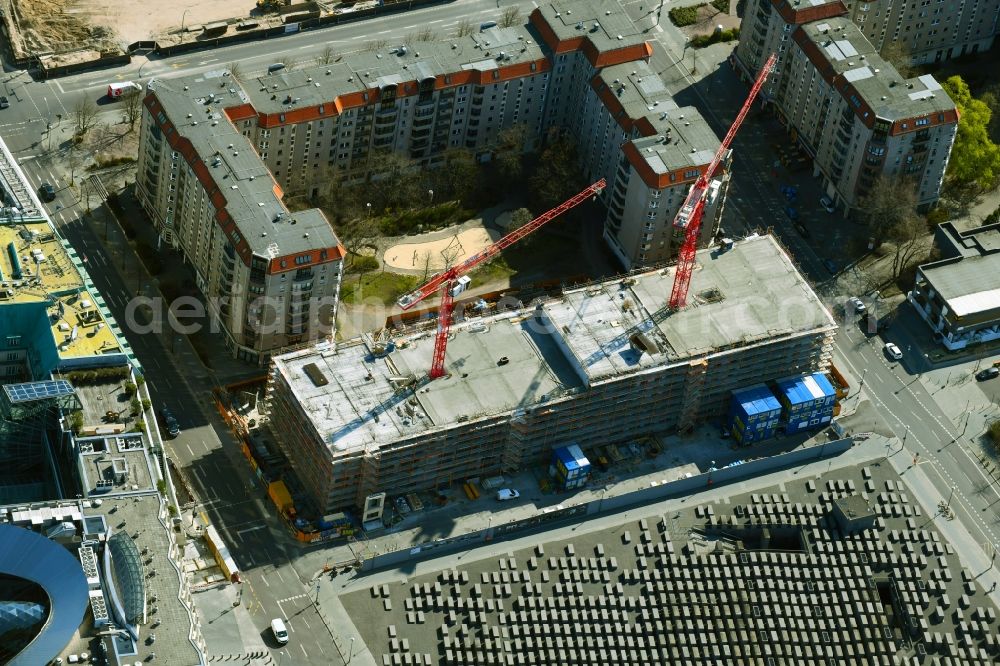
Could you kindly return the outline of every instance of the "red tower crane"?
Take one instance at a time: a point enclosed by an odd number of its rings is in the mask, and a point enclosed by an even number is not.
[[[601,179],[566,201],[506,235],[478,253],[458,264],[438,273],[422,286],[400,298],[397,303],[401,309],[407,310],[434,293],[440,290],[440,304],[438,310],[438,324],[434,347],[432,365],[428,376],[433,380],[444,375],[444,363],[448,336],[450,329],[455,297],[465,290],[469,280],[459,279],[480,264],[490,259],[506,248],[534,232],[550,221],[581,203],[589,197],[598,195],[606,185],[605,179]]]
[[[674,227],[684,231],[684,241],[680,250],[674,281],[668,307],[672,312],[685,306],[692,272],[694,267],[699,234],[709,183],[750,109],[752,104],[776,62],[776,54],[772,54],[763,66],[741,109],[709,165],[692,186],[673,222]]]

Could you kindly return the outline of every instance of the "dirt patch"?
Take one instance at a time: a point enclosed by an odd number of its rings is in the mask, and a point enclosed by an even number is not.
[[[136,41],[152,39],[159,35],[180,30],[182,24],[187,27],[238,17],[246,17],[255,6],[254,0],[214,0],[207,2],[196,0],[183,0],[167,4],[150,0],[131,0],[127,2],[104,0],[10,0],[16,17],[25,47],[32,52],[60,52],[84,48],[102,51],[115,51]]]

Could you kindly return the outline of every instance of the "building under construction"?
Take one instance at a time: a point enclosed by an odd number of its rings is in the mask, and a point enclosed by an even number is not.
[[[674,278],[673,267],[566,291],[559,298],[454,324],[443,378],[427,381],[434,339],[433,330],[421,331],[381,343],[366,337],[341,344],[327,343],[274,358],[268,393],[274,430],[295,471],[321,511],[362,505],[367,495],[383,491],[395,494],[422,490],[475,477],[490,477],[549,461],[553,447],[573,442],[584,448],[632,440],[649,433],[684,430],[726,411],[732,391],[768,379],[820,370],[828,365],[836,323],[777,242],[771,236],[753,236],[730,246],[699,251],[686,308],[671,314],[666,308]]]

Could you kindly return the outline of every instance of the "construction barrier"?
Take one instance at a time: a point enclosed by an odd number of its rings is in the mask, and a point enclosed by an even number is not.
[[[232,582],[240,582],[239,571],[227,548],[213,525],[208,525],[204,535],[209,548],[226,577]]]

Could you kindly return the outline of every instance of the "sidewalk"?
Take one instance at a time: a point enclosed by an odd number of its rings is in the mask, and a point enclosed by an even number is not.
[[[224,342],[224,333],[211,333],[209,319],[207,314],[202,322],[203,330],[190,336],[180,335],[186,344],[178,344],[177,340],[168,340],[166,345],[179,359],[178,368],[186,371],[190,369],[196,370],[195,379],[215,385],[223,385],[263,374],[265,370],[255,365],[234,358]],[[150,276],[143,265],[144,282],[152,286],[154,295],[166,298],[161,292],[161,287],[167,287],[168,294],[175,289],[183,294],[203,298],[194,285],[194,270],[183,258],[181,252],[163,247],[161,256],[163,269],[159,276]],[[158,237],[151,221],[135,197],[133,184],[121,191],[118,196],[126,218],[130,220],[137,237],[129,243],[132,259],[138,261],[135,251],[136,243],[143,242],[154,248],[158,247]],[[194,349],[194,337],[211,363],[206,367],[201,357]],[[95,210],[95,214],[110,214],[104,206]]]

